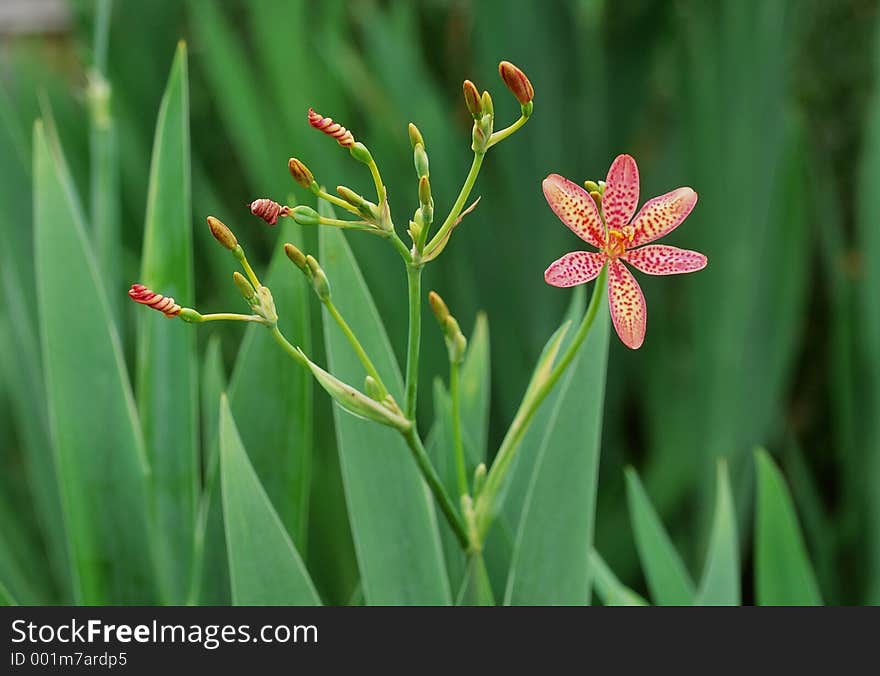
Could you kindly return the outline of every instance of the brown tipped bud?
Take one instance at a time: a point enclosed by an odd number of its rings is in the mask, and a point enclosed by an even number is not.
[[[513,94],[523,107],[534,99],[534,90],[530,81],[523,71],[513,64],[507,61],[503,61],[499,63],[499,73],[506,86]]]
[[[257,295],[255,290],[250,281],[237,271],[233,271],[233,280],[245,300],[249,302],[253,300]]]
[[[351,132],[328,117],[324,117],[310,108],[308,114],[308,122],[314,128],[334,138],[340,146],[349,148],[354,145],[355,141]]]
[[[305,254],[291,243],[284,243],[284,249],[285,253],[292,263],[305,273],[310,274],[310,271],[307,264]]]
[[[296,182],[304,188],[309,189],[314,181],[314,177],[311,171],[298,158],[290,158],[288,162],[289,171]]]
[[[483,112],[480,95],[478,90],[474,83],[469,80],[465,80],[463,83],[463,92],[466,105],[469,112],[474,119],[478,119],[482,116]]]
[[[349,188],[345,186],[337,186],[336,191],[341,198],[356,208],[362,208],[366,202],[365,198]]]
[[[267,198],[261,198],[247,204],[252,214],[260,218],[271,226],[276,225],[279,217],[288,216],[290,212],[289,208]]]
[[[447,306],[441,297],[435,291],[431,291],[428,297],[429,303],[436,318],[441,327],[445,328],[447,320],[450,316],[450,312]]]
[[[220,220],[212,216],[208,216],[206,219],[212,234],[220,244],[231,251],[235,250],[238,245],[236,238],[230,229]]]
[[[131,299],[161,312],[168,318],[173,318],[179,315],[183,309],[173,298],[164,296],[160,294],[155,293],[145,286],[140,284],[133,284],[128,293]]]
[[[408,127],[409,138],[413,149],[417,144],[425,145],[423,138],[419,130],[414,123],[410,123]]]

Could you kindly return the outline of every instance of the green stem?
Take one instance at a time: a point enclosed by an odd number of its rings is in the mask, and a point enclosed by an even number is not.
[[[476,510],[478,517],[478,532],[481,542],[484,538],[496,510],[494,503],[521,441],[538,409],[575,357],[593,325],[601,299],[606,287],[607,267],[605,265],[597,278],[591,299],[578,331],[548,377],[537,389],[533,396],[524,401],[502,443],[486,479],[485,485],[478,499]]]
[[[410,251],[394,230],[390,230],[387,235],[392,244],[407,264],[412,263],[412,258]]]
[[[529,118],[525,116],[521,116],[518,120],[509,126],[492,134],[487,145],[487,149],[490,148],[501,141],[507,138],[518,130],[527,122]]]
[[[452,409],[452,421],[453,443],[459,495],[468,495],[468,486],[465,457],[461,427],[460,396],[460,387],[459,380],[460,364],[453,360],[450,364],[450,389]]]
[[[298,350],[286,339],[276,325],[271,330],[271,334],[276,341],[288,355],[304,367],[311,373],[308,362]]]
[[[425,247],[426,251],[430,252],[438,243],[442,242],[444,238],[453,227],[463,208],[472,190],[480,171],[483,160],[485,156],[485,152],[475,152],[473,161],[471,167],[459,194],[451,210],[438,231]]]
[[[313,190],[313,191],[316,196],[357,216],[363,216],[357,208],[346,201],[338,197],[328,193],[321,189]]]
[[[463,520],[453,504],[447,492],[429,459],[416,430],[415,423],[403,435],[423,476],[460,544],[463,550],[468,550],[468,539],[467,530]]]
[[[360,342],[352,330],[331,300],[327,299],[324,304],[328,312],[343,332],[366,371],[376,382],[381,389],[383,396],[387,395],[388,391],[377,370]]]
[[[257,289],[262,286],[256,274],[250,265],[241,246],[237,245],[232,253],[242,266],[251,283],[252,283],[255,289]]]
[[[420,287],[422,266],[407,265],[407,273],[409,308],[409,326],[405,397],[405,416],[415,422],[417,397],[421,325],[421,314]]]
[[[372,176],[377,193],[377,198],[380,208],[387,197],[386,190],[376,163],[371,157],[368,166]]]
[[[220,321],[234,321],[257,322],[265,322],[265,320],[262,316],[256,315],[247,315],[235,313],[213,313],[200,315],[199,322]]]

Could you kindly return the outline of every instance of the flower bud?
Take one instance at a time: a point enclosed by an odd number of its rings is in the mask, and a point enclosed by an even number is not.
[[[297,158],[290,158],[288,162],[289,171],[296,182],[304,188],[309,189],[314,181],[314,177],[311,171]]]
[[[250,303],[256,298],[256,292],[249,280],[245,278],[242,274],[237,271],[233,271],[233,279],[244,299]]]
[[[348,147],[352,157],[363,164],[372,164],[373,159],[369,151],[363,143],[357,142]]]
[[[446,321],[444,327],[446,343],[450,361],[454,363],[459,363],[463,360],[467,346],[467,341],[461,330],[457,321],[451,314]]]
[[[419,199],[421,207],[420,208],[425,222],[430,223],[433,221],[433,202],[429,180],[427,176],[422,176],[419,183]]]
[[[302,271],[308,275],[310,275],[310,270],[307,264],[306,256],[297,247],[290,243],[284,243],[284,249],[285,253],[292,263],[298,267]]]
[[[336,191],[341,198],[353,206],[359,209],[363,208],[366,205],[367,201],[364,197],[345,186],[337,186]]]
[[[434,291],[430,291],[428,297],[429,303],[434,314],[442,329],[443,327],[444,329],[446,320],[450,317],[450,313],[448,307],[440,296]]]
[[[154,292],[145,286],[140,284],[133,284],[128,293],[131,299],[137,302],[163,313],[167,318],[173,318],[179,315],[183,309],[173,298],[164,296]]]
[[[308,120],[310,125],[314,128],[332,137],[338,142],[340,146],[349,148],[353,146],[355,142],[354,138],[351,132],[330,118],[322,116],[310,108],[308,114]]]
[[[220,244],[231,251],[233,251],[238,247],[237,239],[229,228],[221,220],[209,215],[206,219],[212,234]]]
[[[482,95],[481,104],[483,115],[483,117],[487,116],[494,116],[494,107],[493,102],[491,96],[488,91],[484,91]]]
[[[411,145],[414,149],[418,144],[425,145],[421,133],[415,124],[410,123],[408,127],[408,132]]]
[[[472,489],[474,498],[478,497],[484,485],[487,473],[487,469],[485,463],[480,463],[475,469],[473,477],[473,489]]]
[[[600,192],[599,185],[595,181],[589,180],[584,181],[584,186],[588,193],[594,192]]]
[[[417,144],[414,149],[414,164],[417,175],[421,177],[425,177],[429,176],[429,160],[423,144]]]
[[[318,225],[320,222],[320,217],[317,211],[305,205],[300,205],[293,208],[290,213],[294,220],[301,225]]]
[[[474,83],[469,80],[465,80],[463,83],[463,92],[466,105],[469,112],[474,119],[479,119],[483,113],[479,92]]]
[[[373,377],[369,375],[365,377],[365,391],[368,396],[375,401],[382,402],[385,397],[385,393]]]
[[[505,84],[522,106],[525,106],[534,99],[534,90],[532,85],[527,76],[518,67],[507,61],[503,61],[499,63],[499,73]]]
[[[329,282],[323,270],[320,266],[315,258],[311,255],[306,255],[306,263],[311,273],[312,283],[314,289],[320,300],[325,301],[329,299],[331,294]]]
[[[597,207],[601,209],[602,205],[602,194],[598,191],[590,191],[589,194],[593,200]]]

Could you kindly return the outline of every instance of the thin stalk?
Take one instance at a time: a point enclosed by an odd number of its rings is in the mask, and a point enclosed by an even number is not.
[[[387,197],[386,189],[383,182],[376,162],[371,157],[368,166],[374,182],[377,193],[377,199],[380,206],[386,201]]]
[[[271,334],[276,341],[288,355],[301,365],[303,366],[311,373],[307,359],[292,345],[280,331],[277,326],[273,326],[271,330]]]
[[[376,382],[381,389],[383,397],[389,392],[377,370],[360,342],[333,302],[329,299],[323,301],[328,312],[337,324],[344,334],[367,372]]]
[[[415,423],[403,435],[423,476],[460,544],[463,550],[468,550],[468,536],[465,524],[459,513],[455,508],[447,492],[429,459],[416,430]]]
[[[491,147],[510,136],[523,126],[527,122],[529,118],[525,116],[521,116],[518,120],[509,126],[492,134],[487,145],[487,149]]]
[[[472,190],[480,171],[485,154],[480,152],[475,152],[473,161],[471,167],[454,205],[438,231],[425,247],[425,250],[430,252],[438,243],[442,242],[444,237],[454,225],[464,206]]]
[[[247,315],[235,313],[213,313],[211,314],[204,314],[200,315],[199,322],[219,321],[239,321],[264,323],[265,319],[259,315]]]
[[[575,357],[593,325],[601,299],[606,287],[607,265],[598,276],[589,305],[576,335],[545,381],[537,389],[534,395],[522,404],[501,445],[487,477],[485,485],[478,499],[478,533],[481,541],[485,538],[495,507],[494,502],[520,443],[536,412]]]
[[[452,421],[453,445],[457,478],[458,483],[459,495],[468,495],[468,486],[465,457],[461,427],[460,396],[460,364],[453,360],[450,364],[450,390],[452,409]]]
[[[262,285],[258,277],[249,263],[243,250],[239,244],[233,251],[233,254],[240,263],[250,281],[256,289],[260,288]]]
[[[328,193],[321,189],[318,189],[313,191],[316,196],[357,216],[363,216],[356,207],[344,200],[338,197]]]
[[[407,273],[409,308],[409,323],[408,346],[406,376],[405,401],[405,416],[415,422],[417,397],[421,325],[421,312],[420,291],[422,266],[407,265]]]

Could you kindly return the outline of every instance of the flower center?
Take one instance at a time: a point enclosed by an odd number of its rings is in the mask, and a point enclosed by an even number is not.
[[[626,253],[627,245],[632,242],[634,235],[634,229],[627,225],[620,229],[609,229],[604,249],[604,253],[611,259],[615,259]]]

